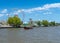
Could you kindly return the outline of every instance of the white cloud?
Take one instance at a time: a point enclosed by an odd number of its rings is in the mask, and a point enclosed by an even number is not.
[[[22,11],[20,10],[16,11],[19,13]]]
[[[42,13],[45,14],[52,14],[52,12],[44,12],[46,13]]]
[[[6,16],[11,16],[8,14],[6,14]]]
[[[8,16],[10,14],[5,14]]]
[[[47,10],[51,8],[60,8],[60,3],[53,3],[51,4],[45,4],[44,6],[40,7],[33,8],[27,9],[17,9],[17,11],[13,10],[12,14],[16,14],[23,13],[31,13],[35,11],[38,11]],[[9,10],[5,9],[0,13],[4,13],[2,14],[9,12],[7,11]],[[48,14],[48,12],[45,13]]]
[[[52,4],[47,4],[43,6],[44,9],[55,8],[60,8],[60,3],[54,3]]]
[[[0,14],[0,17],[5,16],[2,14]]]
[[[60,8],[60,3],[54,3],[52,4],[47,4],[42,7],[38,7],[29,9],[25,9],[22,11],[30,13],[34,11],[38,11],[45,10],[52,8]]]
[[[18,12],[14,12],[13,14],[18,14]]]
[[[17,14],[21,13],[21,10],[16,10],[18,11],[14,11],[13,14]]]
[[[7,9],[4,9],[4,11],[3,9],[1,13],[7,13]]]

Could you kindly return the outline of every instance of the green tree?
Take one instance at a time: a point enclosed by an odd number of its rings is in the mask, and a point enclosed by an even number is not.
[[[38,26],[41,26],[41,21],[38,21],[36,22]]]
[[[7,21],[8,24],[11,25],[13,24],[13,17],[9,17]]]
[[[55,21],[53,21],[48,24],[51,26],[55,26],[56,25]]]
[[[42,23],[43,26],[48,26],[49,24],[50,23],[46,20],[43,20]]]
[[[21,19],[17,16],[13,16],[15,17],[9,17],[7,21],[8,23],[9,24],[15,27],[17,27],[21,25],[22,23]]]

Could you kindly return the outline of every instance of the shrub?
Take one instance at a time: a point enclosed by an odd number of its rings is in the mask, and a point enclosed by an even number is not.
[[[48,26],[49,24],[50,23],[46,20],[42,20],[42,25],[44,26]]]

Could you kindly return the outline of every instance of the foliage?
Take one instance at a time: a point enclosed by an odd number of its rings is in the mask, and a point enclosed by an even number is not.
[[[36,22],[38,26],[41,26],[41,22],[39,21]]]
[[[50,23],[46,20],[43,20],[42,23],[43,26],[48,26],[49,24]]]
[[[56,22],[55,24],[55,21],[51,22],[48,24],[51,26],[55,26]]]
[[[11,17],[9,17],[7,21],[8,24],[12,25],[13,23],[13,18]]]
[[[17,16],[13,16],[15,17],[9,17],[7,21],[8,23],[9,24],[14,26],[15,27],[20,26],[22,24],[21,19]]]

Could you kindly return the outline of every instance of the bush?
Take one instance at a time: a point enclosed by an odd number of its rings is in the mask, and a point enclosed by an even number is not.
[[[46,20],[43,20],[42,23],[43,26],[48,26],[49,24],[50,23]]]
[[[41,26],[41,22],[39,21],[36,22],[38,26]]]
[[[56,25],[55,21],[51,22],[48,24],[51,26],[55,26]]]

